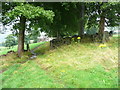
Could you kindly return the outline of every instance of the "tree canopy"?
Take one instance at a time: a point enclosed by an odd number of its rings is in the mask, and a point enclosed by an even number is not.
[[[53,12],[50,10],[44,10],[44,8],[39,6],[35,6],[31,4],[25,3],[17,3],[17,5],[12,7],[11,9],[10,7],[9,5],[9,7],[10,9],[6,10],[2,10],[4,11],[8,11],[4,13],[3,12],[5,19],[4,17],[3,22],[10,23],[12,22],[13,23],[17,21],[19,22],[15,24],[14,23],[14,28],[19,30],[18,41],[18,55],[21,56],[21,54],[24,50],[24,36],[26,28],[26,22],[30,22],[30,25],[32,25],[32,27],[37,28],[35,27],[39,25],[35,25],[39,23],[37,22],[40,22],[44,20],[44,23],[48,21],[52,22],[54,16],[54,12]]]
[[[87,26],[87,29],[91,29],[93,27],[99,27],[99,33],[102,41],[102,39],[105,25],[106,26],[118,26],[119,24],[120,16],[120,12],[119,7],[120,9],[120,3],[104,2],[53,2],[49,3],[45,2],[23,2],[20,3],[16,2],[6,2],[4,3],[3,4],[3,24],[6,25],[4,24],[10,25],[8,24],[13,24],[13,32],[17,33],[18,39],[18,54],[20,55],[24,50],[24,40],[25,32],[31,33],[33,29],[34,30],[38,30],[46,32],[48,35],[49,36],[57,37],[62,36],[70,36],[76,34],[80,35],[81,37],[84,33],[84,30]]]

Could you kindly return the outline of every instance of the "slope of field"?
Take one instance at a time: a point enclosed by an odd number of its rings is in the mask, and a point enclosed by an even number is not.
[[[6,57],[2,57],[2,59],[3,63],[2,63],[1,67],[6,69],[8,69],[1,74],[0,75],[2,81],[3,81],[1,87],[6,88],[118,88],[118,39],[119,38],[113,37],[109,43],[106,43],[106,47],[101,48],[98,43],[74,43],[70,45],[65,45],[53,50],[49,50],[49,43],[47,43],[39,47],[35,52],[40,54],[38,55],[36,59],[27,61],[28,57],[28,53],[24,53],[26,54],[20,59],[16,57],[17,56],[11,54]]]
[[[9,49],[8,47],[0,47],[0,55],[7,54],[8,51],[12,51],[11,50],[16,52],[17,50],[18,45],[17,47],[17,45],[15,46],[14,47]],[[39,42],[41,43],[36,43],[30,44],[30,49],[32,49],[45,42]],[[26,45],[25,44],[25,46],[26,46]],[[26,47],[25,48],[26,50]]]

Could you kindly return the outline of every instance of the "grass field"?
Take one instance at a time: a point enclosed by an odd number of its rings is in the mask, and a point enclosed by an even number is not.
[[[11,54],[6,57],[2,57],[2,63],[1,68],[6,69],[6,71],[1,74],[0,73],[0,77],[2,81],[2,88],[118,88],[118,37],[113,37],[110,42],[106,43],[106,47],[103,48],[99,47],[99,43],[74,43],[70,45],[66,46],[67,45],[62,46],[59,48],[52,50],[49,49],[49,43],[47,43],[43,45],[34,52],[39,53],[40,53],[38,57],[36,59],[27,61],[28,58],[27,53],[25,53],[21,59],[17,58],[15,55]],[[25,63],[22,62],[26,61]]]
[[[0,55],[6,54],[7,52],[12,50],[16,52],[17,50],[17,45],[12,48],[8,49],[8,47],[0,47]],[[45,43],[43,42],[39,42],[41,43],[36,43],[30,44],[30,49],[32,49],[39,45],[40,44]],[[26,50],[26,46],[25,44],[25,48]]]
[[[119,36],[120,38],[120,34],[114,34],[113,37],[118,37]]]

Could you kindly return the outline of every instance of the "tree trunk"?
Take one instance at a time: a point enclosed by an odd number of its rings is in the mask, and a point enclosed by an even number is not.
[[[104,34],[105,22],[105,17],[101,16],[100,18],[99,27],[99,38],[101,43],[105,43],[103,42],[104,40],[103,41],[104,37],[103,39]]]
[[[30,51],[30,48],[28,42],[27,45],[27,51]]]
[[[61,38],[59,29],[58,28],[56,34],[57,32],[57,39],[60,39]]]
[[[24,16],[21,16],[20,19],[20,27],[18,39],[18,56],[21,57],[21,56],[24,51],[24,40],[25,26],[26,20]]]
[[[59,39],[59,32],[57,28],[57,39]]]
[[[84,34],[84,2],[81,2],[80,5],[80,15],[79,19],[80,17],[79,28],[78,34],[81,38]]]

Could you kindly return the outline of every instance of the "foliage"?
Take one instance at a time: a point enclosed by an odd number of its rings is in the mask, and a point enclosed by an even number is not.
[[[28,31],[26,35],[25,36],[25,43],[27,44],[28,43],[29,45],[30,41],[30,40],[34,40],[34,43],[37,43],[38,39],[38,38],[40,35],[40,30],[39,29],[37,30],[32,30]]]
[[[13,35],[9,35],[4,39],[6,39],[5,43],[4,43],[6,47],[10,47],[9,48],[13,46],[17,45],[17,41]]]
[[[12,18],[12,20],[17,19],[15,18],[22,16],[20,15],[24,16],[29,19],[32,19],[36,17],[40,17],[44,18],[44,17],[51,21],[53,20],[54,14],[51,10],[45,10],[42,8],[38,6],[36,7],[32,5],[28,4],[25,4],[21,3],[21,5],[14,7],[14,9],[10,11],[8,12],[10,13],[6,13],[6,16],[11,18],[8,19],[10,19],[10,22]]]
[[[4,8],[3,12],[4,19],[3,17],[3,22],[7,22],[8,23],[13,22],[11,23],[15,22],[14,26],[13,27],[14,31],[21,30],[19,29],[23,26],[23,28],[22,29],[27,31],[30,32],[31,32],[32,29],[35,30],[41,29],[40,30],[45,32],[50,36],[56,37],[61,36],[68,36],[76,34],[80,29],[84,27],[84,25],[81,25],[84,18],[84,21],[85,27],[88,26],[88,28],[93,27],[97,25],[98,26],[104,27],[104,25],[102,26],[98,24],[100,24],[98,19],[102,18],[100,17],[104,17],[103,19],[105,18],[106,25],[109,26],[114,26],[118,25],[119,17],[120,13],[119,10],[120,6],[119,3],[115,3],[97,2],[85,3],[84,2],[85,8],[85,13],[84,17],[80,17],[82,12],[81,10],[81,6],[83,3],[79,2],[74,2],[76,3],[69,2],[49,3],[40,3],[42,2],[32,3],[25,2],[23,3],[5,3],[6,6],[8,6],[8,8]],[[26,21],[26,22],[22,24],[20,21],[23,16]],[[22,46],[22,50],[20,47],[18,51],[24,51]],[[100,35],[101,41],[102,39],[102,35]],[[23,46],[23,42],[19,45]],[[9,6],[12,4],[12,7]],[[24,27],[24,24],[25,25],[27,26]],[[23,40],[25,39],[20,39]],[[52,22],[54,23],[51,23]],[[101,30],[102,32],[102,29]],[[19,53],[20,55],[20,52]]]
[[[19,24],[20,25],[17,21],[19,21],[19,19],[22,15],[23,16],[27,19],[26,27],[26,29],[30,34],[31,29],[37,30],[39,28],[45,28],[41,26],[45,26],[47,22],[52,22],[53,20],[54,14],[55,13],[51,11],[53,10],[43,10],[45,9],[39,6],[35,6],[31,4],[23,3],[18,3],[17,6],[12,7],[12,8],[11,10],[7,9],[9,10],[4,14],[3,22],[4,24],[8,24],[12,22],[12,23],[16,23],[13,25],[13,27],[12,31],[17,33],[14,34],[17,34],[18,32],[17,30],[21,29],[20,28]],[[15,3],[12,4],[14,5],[17,3],[13,4]],[[30,24],[27,24],[28,23]]]
[[[120,15],[120,11],[118,10],[120,7],[120,3],[115,2],[117,3],[111,2],[113,3],[109,2],[96,2],[98,3],[93,2],[91,3],[87,3],[87,8],[86,12],[88,17],[88,22],[87,23],[88,27],[92,27],[98,25],[99,27],[99,18],[102,16],[106,17],[105,18],[106,26],[118,26],[119,24],[118,23],[120,19],[119,17]]]
[[[27,22],[30,21],[30,23],[26,29],[29,31],[32,28],[36,30],[36,29],[41,28],[41,31],[45,31],[49,36],[57,36],[57,32],[58,33],[62,36],[68,35],[66,36],[73,35],[77,33],[79,29],[80,21],[79,23],[80,19],[79,16],[81,12],[80,11],[79,9],[81,4],[79,1],[79,3],[77,2],[72,3],[70,2],[64,2],[60,3],[60,2],[58,3],[28,3],[30,4],[24,3],[13,3],[12,5],[14,9],[15,10],[9,11],[11,12],[6,14],[10,17],[12,18],[7,20],[10,21],[12,20],[21,15],[22,15],[28,18]],[[118,25],[119,15],[119,3],[113,3],[93,2],[87,2],[89,3],[84,3],[85,5],[85,15],[84,19],[85,23],[86,26],[84,27],[88,26],[88,28],[98,25],[99,27],[99,20],[98,20],[103,13],[106,18],[106,22],[107,26],[113,26]],[[15,24],[14,27],[15,29],[19,27],[19,24]],[[52,24],[48,22],[46,24],[46,19],[53,22]],[[14,7],[14,5],[18,5]],[[45,8],[46,10],[42,9]],[[53,18],[54,16],[54,20]],[[38,18],[39,17],[41,18]],[[45,19],[42,19],[43,18]]]
[[[31,29],[32,27],[36,29],[35,30],[41,27],[37,24],[41,24],[38,22],[42,22],[43,19],[43,22],[44,20],[43,24],[49,21],[50,22],[54,21],[53,20],[54,14],[54,12],[50,10],[43,10],[45,9],[39,6],[35,6],[31,4],[25,3],[20,3],[20,4],[14,7],[10,10],[7,11],[9,12],[4,13],[4,17],[5,17],[4,21],[6,21],[8,23],[16,23],[13,26],[13,30],[14,28],[16,32],[18,29],[19,33],[18,31],[19,35],[18,44],[18,55],[20,58],[23,51],[24,53],[24,39],[25,33],[24,33],[26,29],[26,22],[30,22],[29,28],[27,30]],[[40,19],[42,18],[42,20]],[[17,21],[19,22],[16,22]]]
[[[73,35],[78,32],[79,28],[79,13],[80,13],[78,8],[76,4],[78,3],[74,3],[68,2],[70,3],[66,2],[62,2],[64,3],[45,3],[45,8],[53,10],[55,14],[55,16],[52,24],[49,25],[49,29],[45,31],[47,32],[46,33],[50,36],[56,37],[59,36],[68,36]]]
[[[6,17],[5,21],[3,19],[4,23],[6,20],[7,22],[8,23],[14,21],[18,20],[16,21],[18,21],[19,17],[24,16],[26,17],[28,21],[32,21],[32,19],[34,19],[38,21],[42,18],[43,20],[43,18],[47,20],[52,22],[53,20],[54,14],[55,13],[50,10],[45,10],[41,7],[37,6],[38,7],[28,4],[19,3],[21,4],[16,6],[11,10],[9,10],[9,11],[5,13],[5,17]],[[16,28],[19,29],[18,26],[20,25],[16,23],[14,27],[16,30]],[[30,23],[34,23],[34,24],[36,23],[32,22]],[[8,17],[10,18],[7,18]]]

